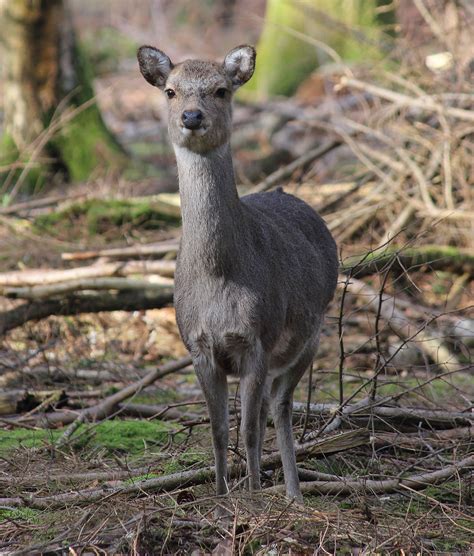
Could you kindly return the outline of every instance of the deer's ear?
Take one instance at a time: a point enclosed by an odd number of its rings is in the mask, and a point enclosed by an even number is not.
[[[173,68],[173,65],[169,57],[163,52],[151,46],[143,46],[138,49],[137,56],[140,70],[143,76],[150,84],[159,88],[163,88],[167,80],[169,74]]]
[[[255,68],[256,52],[253,46],[243,45],[235,48],[230,51],[225,58],[223,65],[225,71],[232,81],[234,91],[235,90],[247,82],[252,77]]]

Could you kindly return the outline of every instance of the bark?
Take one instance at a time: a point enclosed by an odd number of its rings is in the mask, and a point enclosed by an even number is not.
[[[10,150],[3,162],[11,162],[20,154],[27,167],[8,173],[6,185],[16,191],[27,182],[36,184],[38,180],[44,180],[46,173],[61,169],[73,180],[85,179],[95,167],[106,164],[116,166],[123,157],[121,150],[107,130],[92,99],[94,95],[88,70],[78,48],[69,15],[62,0],[0,0],[0,38],[2,49],[4,91],[5,135],[2,141]],[[49,162],[38,162],[47,158]]]

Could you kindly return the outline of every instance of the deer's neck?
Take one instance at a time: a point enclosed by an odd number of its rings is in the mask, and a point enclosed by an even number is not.
[[[181,202],[183,232],[181,246],[181,256],[198,268],[223,275],[235,259],[236,253],[243,231],[242,208],[236,189],[230,145],[227,144],[209,153],[199,154],[186,149],[174,147],[177,161]]]

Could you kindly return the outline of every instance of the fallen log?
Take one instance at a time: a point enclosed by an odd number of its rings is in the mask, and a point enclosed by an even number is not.
[[[62,299],[49,299],[41,301],[28,302],[0,314],[0,336],[13,329],[24,324],[29,321],[42,319],[52,315],[66,316],[87,313],[96,313],[104,311],[132,311],[161,308],[168,306],[173,303],[173,288],[164,286],[161,293],[146,291],[127,291],[115,293],[104,292],[83,294],[84,293],[71,294]]]
[[[158,276],[153,281],[131,278],[119,278],[115,277],[107,278],[85,278],[72,280],[44,286],[5,288],[3,293],[7,297],[17,299],[15,298],[27,299],[31,301],[40,300],[53,297],[59,297],[72,292],[77,292],[87,290],[105,290],[128,291],[141,291],[146,290],[150,295],[154,292],[158,294],[162,293],[164,285],[168,286],[172,286],[172,279]]]
[[[174,277],[175,261],[159,260],[157,261],[130,261],[120,262],[98,263],[92,265],[68,269],[32,269],[0,273],[0,288],[3,289],[7,287],[30,287],[51,284],[55,284],[69,280],[96,278],[111,276],[121,277],[136,274],[158,274],[163,276]]]

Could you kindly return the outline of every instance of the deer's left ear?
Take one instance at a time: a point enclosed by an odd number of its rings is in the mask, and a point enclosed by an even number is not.
[[[137,54],[140,70],[145,79],[152,85],[162,89],[165,85],[169,74],[173,67],[173,65],[169,57],[163,52],[154,47],[148,46],[141,46],[138,51]]]
[[[235,90],[244,84],[252,77],[255,68],[256,52],[252,46],[242,45],[231,50],[227,55],[223,63],[223,67],[226,73],[230,78],[232,82],[234,91]]]

